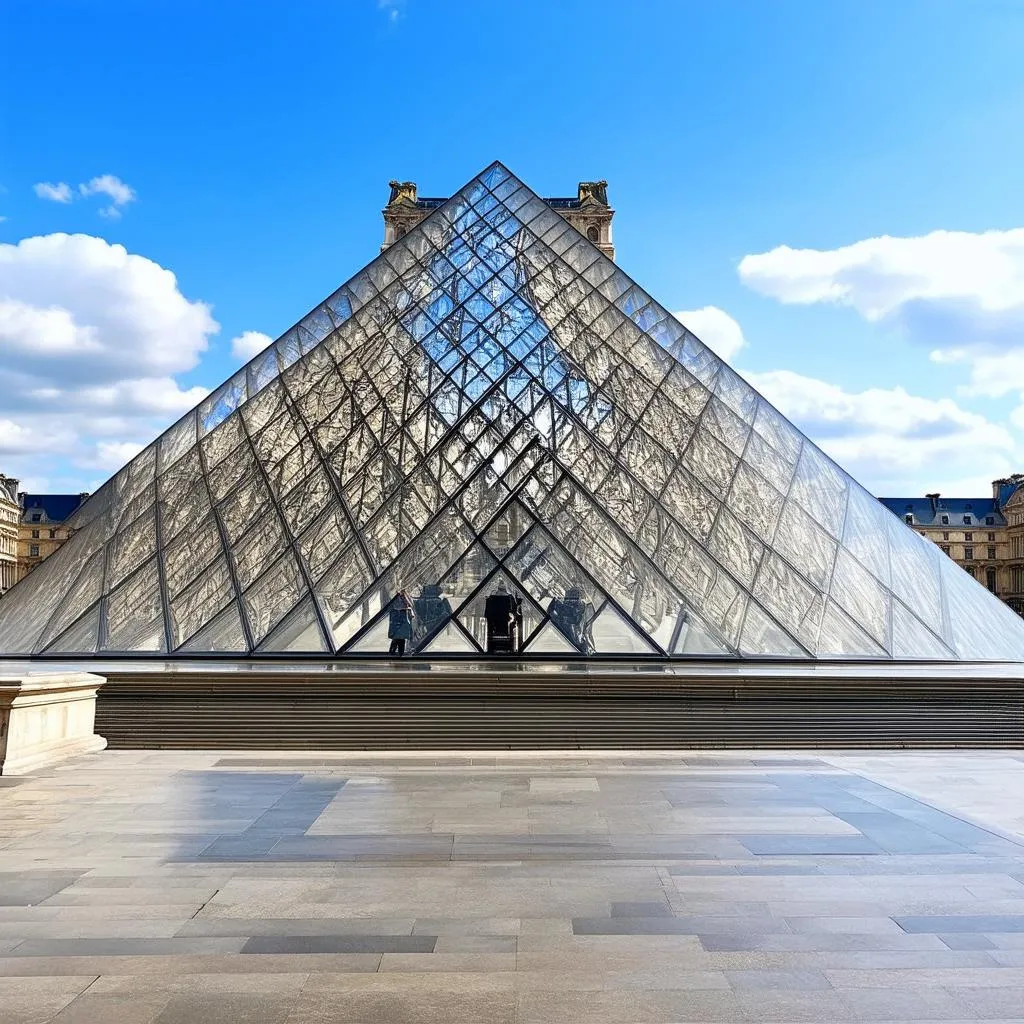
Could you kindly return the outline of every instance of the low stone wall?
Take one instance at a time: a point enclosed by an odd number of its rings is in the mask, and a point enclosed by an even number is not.
[[[991,669],[963,666],[958,677],[913,678],[914,669],[893,669],[889,679],[871,665],[830,677],[813,670],[735,673],[728,681],[695,672],[692,678],[605,668],[601,673],[548,671],[544,665],[482,666],[368,667],[362,671],[309,670],[210,672],[201,665],[164,674],[124,672],[108,663],[97,709],[97,724],[112,749],[383,750],[797,748],[815,749],[910,748],[1024,748],[1024,678],[993,679]]]
[[[0,676],[0,775],[23,774],[71,756],[99,751],[106,747],[106,739],[95,734],[96,693],[105,681],[104,677],[90,673],[33,673],[20,676]]]

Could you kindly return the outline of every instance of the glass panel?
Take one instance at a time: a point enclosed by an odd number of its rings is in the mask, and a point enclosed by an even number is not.
[[[272,511],[257,523],[251,527],[232,549],[236,578],[240,588],[245,589],[255,582],[265,570],[284,550],[286,542],[277,513]]]
[[[249,476],[219,507],[221,521],[229,543],[235,545],[262,514],[271,507],[271,498],[263,481],[255,476]]]
[[[479,654],[479,649],[454,621],[445,626],[423,649],[427,653],[460,653]]]
[[[155,558],[108,595],[106,607],[106,639],[101,649],[112,651],[134,651],[139,650],[166,651],[163,612],[157,563]]]
[[[562,654],[580,654],[579,648],[568,640],[552,623],[548,622],[543,625],[537,634],[528,644],[526,649],[529,653]]]
[[[483,540],[491,552],[498,558],[503,558],[535,522],[533,516],[518,502],[513,502],[489,526],[483,536]]]
[[[350,653],[388,653],[391,643],[389,635],[389,615],[385,612],[366,632],[346,650]]]
[[[812,654],[816,652],[819,627],[824,603],[820,594],[793,569],[775,554],[768,552],[762,562],[753,590],[753,595],[766,610]]]
[[[108,559],[106,589],[115,586],[148,558],[157,551],[155,513],[151,510],[139,518],[115,536],[112,542]]]
[[[227,604],[233,593],[225,558],[221,557],[201,575],[193,585],[171,600],[171,617],[172,644],[175,649],[192,636],[219,611]]]
[[[961,659],[1024,661],[1024,634],[1019,616],[1007,605],[992,595],[979,583],[964,571],[950,558],[940,554],[942,585],[946,595],[954,647]]]
[[[942,637],[947,643],[952,644],[952,637],[943,628],[942,602],[939,581],[939,563],[945,557],[934,544],[925,540],[909,529],[895,516],[887,512],[885,517],[889,535],[893,593],[902,600],[927,627]]]
[[[337,506],[331,506],[299,540],[299,551],[311,579],[318,580],[338,556],[352,538],[352,531],[347,519]]]
[[[247,649],[244,632],[237,604],[233,602],[212,621],[179,649],[182,653],[195,652],[245,653]]]
[[[719,657],[723,655],[733,655],[732,651],[722,645],[696,616],[684,612],[679,626],[678,637],[672,649],[673,653],[692,656],[706,656]]]
[[[196,410],[192,410],[162,436],[159,442],[158,457],[158,473],[163,473],[195,445],[197,441],[196,424]]]
[[[889,594],[874,577],[849,554],[840,548],[830,591],[831,598],[844,608],[881,646],[888,650],[891,644],[889,621],[890,609]]]
[[[754,469],[770,483],[774,489],[784,494],[788,491],[796,468],[795,460],[791,462],[767,443],[758,433],[754,432],[748,439],[743,458],[745,463]]]
[[[187,486],[183,481],[182,486],[188,489],[174,490],[174,484],[165,483],[163,477],[160,486],[163,497],[159,503],[160,529],[163,543],[167,544],[183,531],[192,527],[209,513],[211,508],[208,490],[204,480],[199,476]],[[185,457],[178,465],[183,466],[190,461],[190,457]]]
[[[606,603],[593,622],[591,630],[594,651],[600,654],[626,654],[647,655],[658,653],[623,616],[610,604]]]
[[[99,605],[97,604],[64,632],[46,649],[46,654],[90,654],[96,652],[99,624]]]
[[[932,659],[947,660],[955,656],[951,650],[909,610],[901,602],[893,600],[892,604],[893,620],[892,656],[896,659]]]
[[[744,623],[740,647],[743,654],[749,656],[765,656],[803,658],[808,656],[808,652],[791,637],[759,607],[752,602],[748,608]]]
[[[166,548],[164,558],[166,584],[169,596],[173,598],[192,582],[213,560],[222,554],[221,538],[215,518],[211,515],[192,529],[181,534]]]
[[[314,589],[318,601],[332,634],[335,648],[340,648],[360,627],[371,619],[381,608],[379,592],[368,595],[357,607],[355,603],[371,582],[372,578],[357,547],[352,544],[339,558]]]
[[[81,613],[98,599],[102,590],[102,584],[104,556],[101,550],[95,552],[82,568],[77,578],[61,596],[61,601],[43,633],[37,651],[46,646],[60,633],[64,631]],[[34,574],[40,572],[41,568],[34,570]]]
[[[745,463],[739,463],[726,504],[730,511],[762,540],[767,543],[771,543],[782,509],[784,497],[763,477]]]
[[[201,442],[200,448],[208,470],[218,465],[221,460],[237,449],[244,439],[244,434],[240,415],[232,415],[204,437]]]
[[[827,601],[820,630],[817,654],[818,658],[837,657],[866,657],[881,658],[889,656],[887,651],[873,641],[832,601]]]
[[[62,547],[60,557],[52,556],[35,569],[4,597],[0,606],[0,651],[6,654],[31,654],[40,638],[40,632],[55,608],[66,600],[68,588],[76,578],[86,560],[106,538],[106,526],[101,516],[92,521]],[[63,622],[63,628],[67,628],[76,616],[72,616]],[[45,638],[48,644],[54,637],[50,635]],[[84,605],[78,611],[79,615],[88,605]]]
[[[320,513],[335,496],[328,476],[321,466],[315,464],[308,475],[296,482],[292,488],[279,502],[279,507],[287,525],[293,536],[298,536]]]
[[[723,507],[720,513],[710,539],[709,547],[712,554],[748,589],[752,585],[765,548],[751,532],[745,529],[738,519]]]
[[[820,590],[827,590],[831,576],[837,548],[836,544],[799,506],[788,500],[776,531],[775,550],[783,556]]]
[[[260,646],[257,651],[296,652],[312,652],[325,653],[331,650],[324,641],[311,597],[307,597],[277,626]]]
[[[201,435],[207,434],[228,418],[237,407],[244,402],[247,396],[246,376],[243,369],[223,385],[200,406],[198,412],[199,430]]]
[[[857,484],[851,484],[846,521],[844,526],[842,543],[885,587],[890,585],[889,538],[889,520],[894,518],[887,508]]]
[[[806,443],[803,447],[795,479],[790,492],[790,498],[797,501],[826,530],[836,538],[841,535],[846,509],[847,477],[812,444]]]
[[[289,550],[272,566],[263,573],[256,582],[243,596],[243,601],[253,637],[258,645],[286,612],[297,604],[303,592],[304,586],[299,568],[293,554]]]
[[[685,469],[679,467],[668,483],[662,495],[662,502],[673,514],[681,525],[701,542],[707,541],[721,503]]]

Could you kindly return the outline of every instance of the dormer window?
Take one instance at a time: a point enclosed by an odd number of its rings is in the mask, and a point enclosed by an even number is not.
[[[964,515],[963,520],[965,525],[972,525],[972,515]]]
[[[905,521],[908,525],[912,525],[914,517],[912,513],[909,513],[904,516]]]
[[[941,525],[949,525],[949,515],[941,515]]]
[[[994,517],[990,516],[986,516],[985,521],[986,525],[994,525]]]

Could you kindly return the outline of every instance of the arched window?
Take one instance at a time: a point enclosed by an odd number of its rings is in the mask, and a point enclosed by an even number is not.
[[[600,236],[598,227],[592,224],[587,230],[587,236],[590,241],[594,243],[598,243]]]

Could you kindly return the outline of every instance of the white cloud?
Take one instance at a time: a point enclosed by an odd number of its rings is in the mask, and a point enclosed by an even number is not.
[[[806,304],[828,302],[852,307],[870,322],[894,322],[914,338],[936,346],[1021,343],[1024,326],[1024,227],[1010,230],[975,233],[956,231],[935,231],[921,237],[874,237],[832,250],[794,249],[783,245],[768,252],[744,257],[739,266],[740,279],[757,291],[786,303]]]
[[[998,398],[1017,391],[1021,403],[1008,422],[1024,431],[1024,228],[975,232],[941,230],[914,237],[877,236],[832,250],[802,249],[780,246],[766,253],[745,256],[738,266],[741,280],[760,293],[790,304],[828,303],[851,307],[868,322],[898,329],[908,340],[928,347],[933,363],[962,366],[967,382],[957,390],[964,396]],[[971,444],[976,426],[965,426],[964,446]],[[978,461],[986,457],[984,443]]]
[[[746,344],[740,325],[726,311],[714,306],[706,306],[701,309],[675,312],[673,315],[679,320],[709,348],[727,362],[731,362],[736,355]]]
[[[112,204],[99,210],[101,216],[112,218],[119,218],[122,214],[120,208],[135,200],[137,196],[136,191],[116,176],[109,174],[93,177],[89,182],[78,185],[79,193],[84,197],[95,195],[106,195],[112,200]]]
[[[108,442],[104,441],[97,444],[94,460],[92,464],[93,468],[106,471],[112,474],[126,464],[140,452],[146,446],[135,442]]]
[[[398,21],[401,16],[404,5],[404,0],[378,0],[378,8],[386,13],[389,22],[393,23]]]
[[[72,188],[66,182],[61,182],[56,184],[44,182],[40,182],[33,186],[36,195],[41,199],[63,203],[70,203],[73,198]]]
[[[263,333],[255,331],[246,331],[231,340],[231,352],[233,357],[243,362],[247,362],[272,343],[273,339]]]
[[[981,497],[990,492],[990,480],[1014,470],[1017,445],[1010,431],[978,414],[964,409],[948,398],[935,400],[909,394],[903,387],[849,392],[836,385],[786,370],[745,374],[747,380],[863,485],[876,494],[890,496],[918,495],[935,490],[954,494],[953,488],[966,488]]]
[[[94,236],[53,234],[0,245],[0,391],[4,396],[4,416],[0,423],[0,462],[13,475],[38,474],[40,453],[89,469],[111,470],[204,396],[204,387],[180,388],[174,375],[193,369],[219,327],[206,304],[187,299],[180,291],[174,274],[151,260]]]
[[[72,202],[76,196],[86,198],[91,196],[104,195],[112,202],[98,211],[101,216],[109,218],[120,218],[122,214],[121,208],[137,198],[136,190],[115,175],[103,174],[92,178],[87,182],[79,184],[74,191],[69,184],[62,182],[55,184],[43,182],[34,185],[34,191],[39,198],[67,204]]]
[[[118,205],[124,205],[136,199],[136,191],[116,176],[109,174],[105,174],[93,178],[87,183],[79,185],[79,191],[84,196],[104,194],[110,197],[112,201]]]

